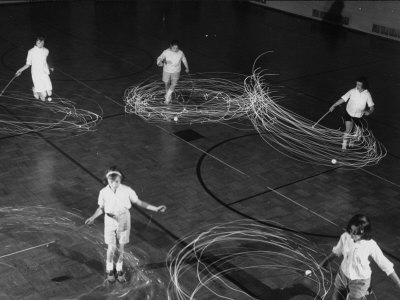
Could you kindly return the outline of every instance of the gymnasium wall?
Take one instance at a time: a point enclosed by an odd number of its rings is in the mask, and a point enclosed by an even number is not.
[[[129,0],[0,0],[0,5],[3,4],[9,4],[28,3],[45,2],[64,1],[73,1],[77,2],[80,1],[84,1],[89,2],[87,1],[104,2],[116,2],[127,1],[131,1]]]
[[[43,2],[46,0],[0,0],[0,4],[9,4],[26,3]]]
[[[250,0],[250,2],[263,6],[314,19],[340,25],[349,28],[391,39],[400,41],[400,1],[278,1],[256,0]]]
[[[30,3],[45,2],[62,1],[64,0],[0,0],[0,5],[3,4],[13,4],[26,3]]]

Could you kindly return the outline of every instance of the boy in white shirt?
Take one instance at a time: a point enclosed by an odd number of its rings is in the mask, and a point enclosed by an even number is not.
[[[363,115],[367,116],[373,113],[374,109],[374,103],[372,99],[371,95],[367,89],[368,87],[368,82],[365,77],[361,77],[356,80],[356,87],[349,91],[330,107],[331,113],[335,108],[335,107],[347,101],[345,116],[344,115],[345,123],[345,129],[342,147],[343,150],[346,150],[349,137],[354,125],[356,125],[356,131],[355,135],[357,139],[361,133],[361,119]],[[368,106],[369,110],[365,110]]]
[[[334,288],[332,300],[338,300],[348,292],[348,300],[362,300],[369,292],[371,278],[370,257],[374,260],[381,270],[383,271],[394,281],[398,288],[400,288],[400,281],[394,269],[393,264],[386,258],[377,244],[371,237],[371,224],[368,218],[364,215],[358,214],[351,218],[349,222],[345,233],[342,234],[338,243],[332,250],[332,253],[323,260],[320,265],[323,266],[327,265],[334,257],[343,255],[343,260],[334,282]]]
[[[185,64],[185,68],[186,73],[189,73],[189,68],[187,60],[183,52],[179,48],[179,43],[177,40],[173,40],[170,44],[170,47],[162,52],[162,53],[157,59],[157,65],[161,67],[163,66],[163,75],[162,79],[165,84],[166,93],[165,96],[165,103],[168,104],[171,102],[171,97],[174,90],[178,82],[181,70],[181,63]]]
[[[129,210],[131,207],[131,203],[155,212],[165,212],[166,206],[162,205],[157,207],[140,200],[134,190],[120,182],[124,179],[123,173],[114,166],[108,169],[105,176],[105,182],[107,185],[99,192],[98,203],[99,206],[93,215],[84,222],[90,226],[98,216],[105,213],[104,222],[104,231],[105,243],[108,245],[106,267],[108,281],[115,282],[114,265],[114,256],[118,243],[118,248],[119,256],[116,264],[117,278],[118,282],[125,282],[126,280],[123,270],[123,261],[124,247],[129,241],[131,225],[131,218]]]
[[[50,70],[53,71],[53,68],[49,68],[47,62],[47,58],[49,53],[48,49],[44,47],[45,40],[43,36],[38,36],[36,39],[35,46],[31,49],[28,52],[26,64],[22,67],[16,72],[15,76],[20,76],[23,71],[31,67],[31,72],[33,84],[33,94],[36,99],[46,100],[46,96],[48,101],[52,101],[52,84],[49,76]]]

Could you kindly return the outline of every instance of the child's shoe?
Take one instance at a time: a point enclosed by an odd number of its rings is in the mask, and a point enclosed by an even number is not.
[[[117,278],[118,282],[123,283],[127,282],[126,281],[126,277],[124,272],[122,271],[118,271],[117,274]]]
[[[115,282],[115,276],[114,271],[108,271],[107,274],[107,280],[111,283]]]

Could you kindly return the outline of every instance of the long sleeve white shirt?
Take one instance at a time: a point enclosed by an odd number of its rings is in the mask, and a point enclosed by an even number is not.
[[[339,256],[343,255],[343,260],[340,267],[344,274],[351,280],[360,279],[367,279],[371,277],[370,258],[374,260],[382,271],[389,275],[394,272],[393,264],[385,257],[380,248],[374,240],[361,240],[354,242],[349,233],[346,232],[342,234],[338,243],[332,250],[335,255]]]

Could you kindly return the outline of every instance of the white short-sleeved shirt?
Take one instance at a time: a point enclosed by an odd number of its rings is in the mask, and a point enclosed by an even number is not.
[[[357,118],[361,118],[363,116],[366,106],[370,107],[374,106],[374,103],[372,99],[371,95],[368,90],[364,90],[360,93],[356,88],[349,90],[346,94],[341,97],[345,102],[347,102],[346,110],[350,116]]]
[[[163,68],[164,72],[171,73],[176,73],[181,71],[181,67],[182,59],[185,57],[183,51],[179,50],[175,52],[168,48],[168,49],[164,50],[160,56],[158,57],[157,62],[165,61],[164,66]]]
[[[47,75],[50,74],[49,68],[47,62],[47,58],[49,53],[48,49],[43,47],[41,48],[34,46],[33,48],[28,51],[27,60],[26,59],[26,64],[31,65],[31,69],[32,75],[38,74],[37,75],[43,74],[43,73]]]
[[[369,258],[372,258],[382,270],[388,275],[394,272],[393,264],[385,257],[380,248],[374,240],[361,240],[354,242],[349,233],[346,232],[342,234],[338,243],[332,250],[335,255],[344,257],[340,267],[346,277],[352,280],[361,279],[367,279],[371,277],[371,271]]]
[[[115,215],[121,214],[125,212],[131,208],[131,202],[135,203],[138,201],[138,197],[135,191],[126,185],[120,184],[115,193],[112,190],[109,185],[100,190],[98,200],[98,205],[103,208],[105,213],[109,213]]]

